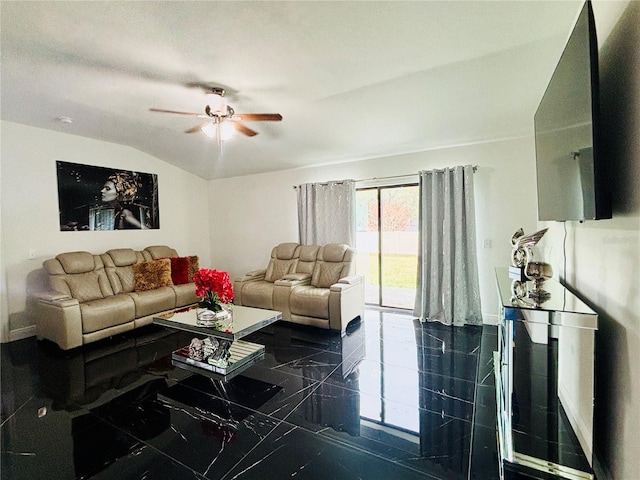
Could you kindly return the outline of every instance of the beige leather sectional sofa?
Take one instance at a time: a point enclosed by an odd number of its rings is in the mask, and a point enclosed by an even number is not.
[[[234,281],[235,304],[281,311],[283,320],[327,329],[338,330],[344,335],[348,323],[357,318],[362,318],[364,306],[364,284],[362,276],[354,275],[356,250],[345,244],[309,245],[301,245],[297,243],[283,243],[273,248],[270,260],[266,268],[252,271]]]
[[[38,339],[52,340],[64,351],[151,323],[154,316],[196,303],[199,299],[195,294],[195,286],[190,280],[197,269],[197,257],[179,257],[175,249],[166,246],[150,246],[141,251],[130,249],[113,249],[97,256],[88,252],[66,252],[42,263],[49,276],[50,291],[37,295],[36,331]],[[175,279],[177,270],[181,271],[180,280]]]

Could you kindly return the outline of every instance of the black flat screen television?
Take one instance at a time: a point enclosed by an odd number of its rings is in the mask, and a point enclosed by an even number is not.
[[[611,202],[606,176],[605,162],[599,137],[601,133],[599,106],[599,86],[598,49],[594,18],[591,3],[587,1],[583,7],[534,117],[535,132],[538,217],[539,221],[576,221],[611,218]]]

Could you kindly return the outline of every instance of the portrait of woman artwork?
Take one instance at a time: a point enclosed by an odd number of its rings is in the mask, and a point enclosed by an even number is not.
[[[157,175],[145,173],[84,165],[58,161],[57,166],[60,215],[60,230],[67,231],[117,230],[136,229],[159,229],[159,215]]]

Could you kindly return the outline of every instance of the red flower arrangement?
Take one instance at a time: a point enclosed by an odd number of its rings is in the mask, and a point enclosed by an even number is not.
[[[233,287],[228,272],[203,268],[197,271],[193,278],[196,288],[196,293],[201,299],[198,305],[202,308],[206,308],[215,312],[222,311],[222,303],[228,303],[232,301],[234,297]]]

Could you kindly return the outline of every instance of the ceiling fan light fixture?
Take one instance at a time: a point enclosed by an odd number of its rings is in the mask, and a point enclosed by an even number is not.
[[[207,123],[203,125],[202,124],[201,130],[203,134],[212,139],[216,136],[216,127],[214,123]]]
[[[245,113],[236,115],[235,111],[227,102],[224,89],[217,87],[213,87],[208,93],[207,97],[210,104],[205,105],[204,111],[204,115],[200,113],[152,108],[149,110],[155,112],[175,114],[207,119],[204,123],[191,127],[183,132],[189,134],[194,134],[201,130],[204,135],[212,139],[215,137],[220,145],[223,140],[229,140],[237,131],[248,137],[256,136],[258,132],[245,126],[242,122],[247,121],[282,121],[282,115],[275,113]]]
[[[234,135],[235,131],[235,129],[232,124],[231,124],[227,122],[224,122],[220,124],[220,130],[221,140],[226,141],[226,140],[230,140]]]
[[[203,134],[212,139],[216,138],[219,135],[222,141],[230,140],[234,135],[236,129],[229,123],[224,122],[220,123],[208,122],[201,126],[200,130]]]

